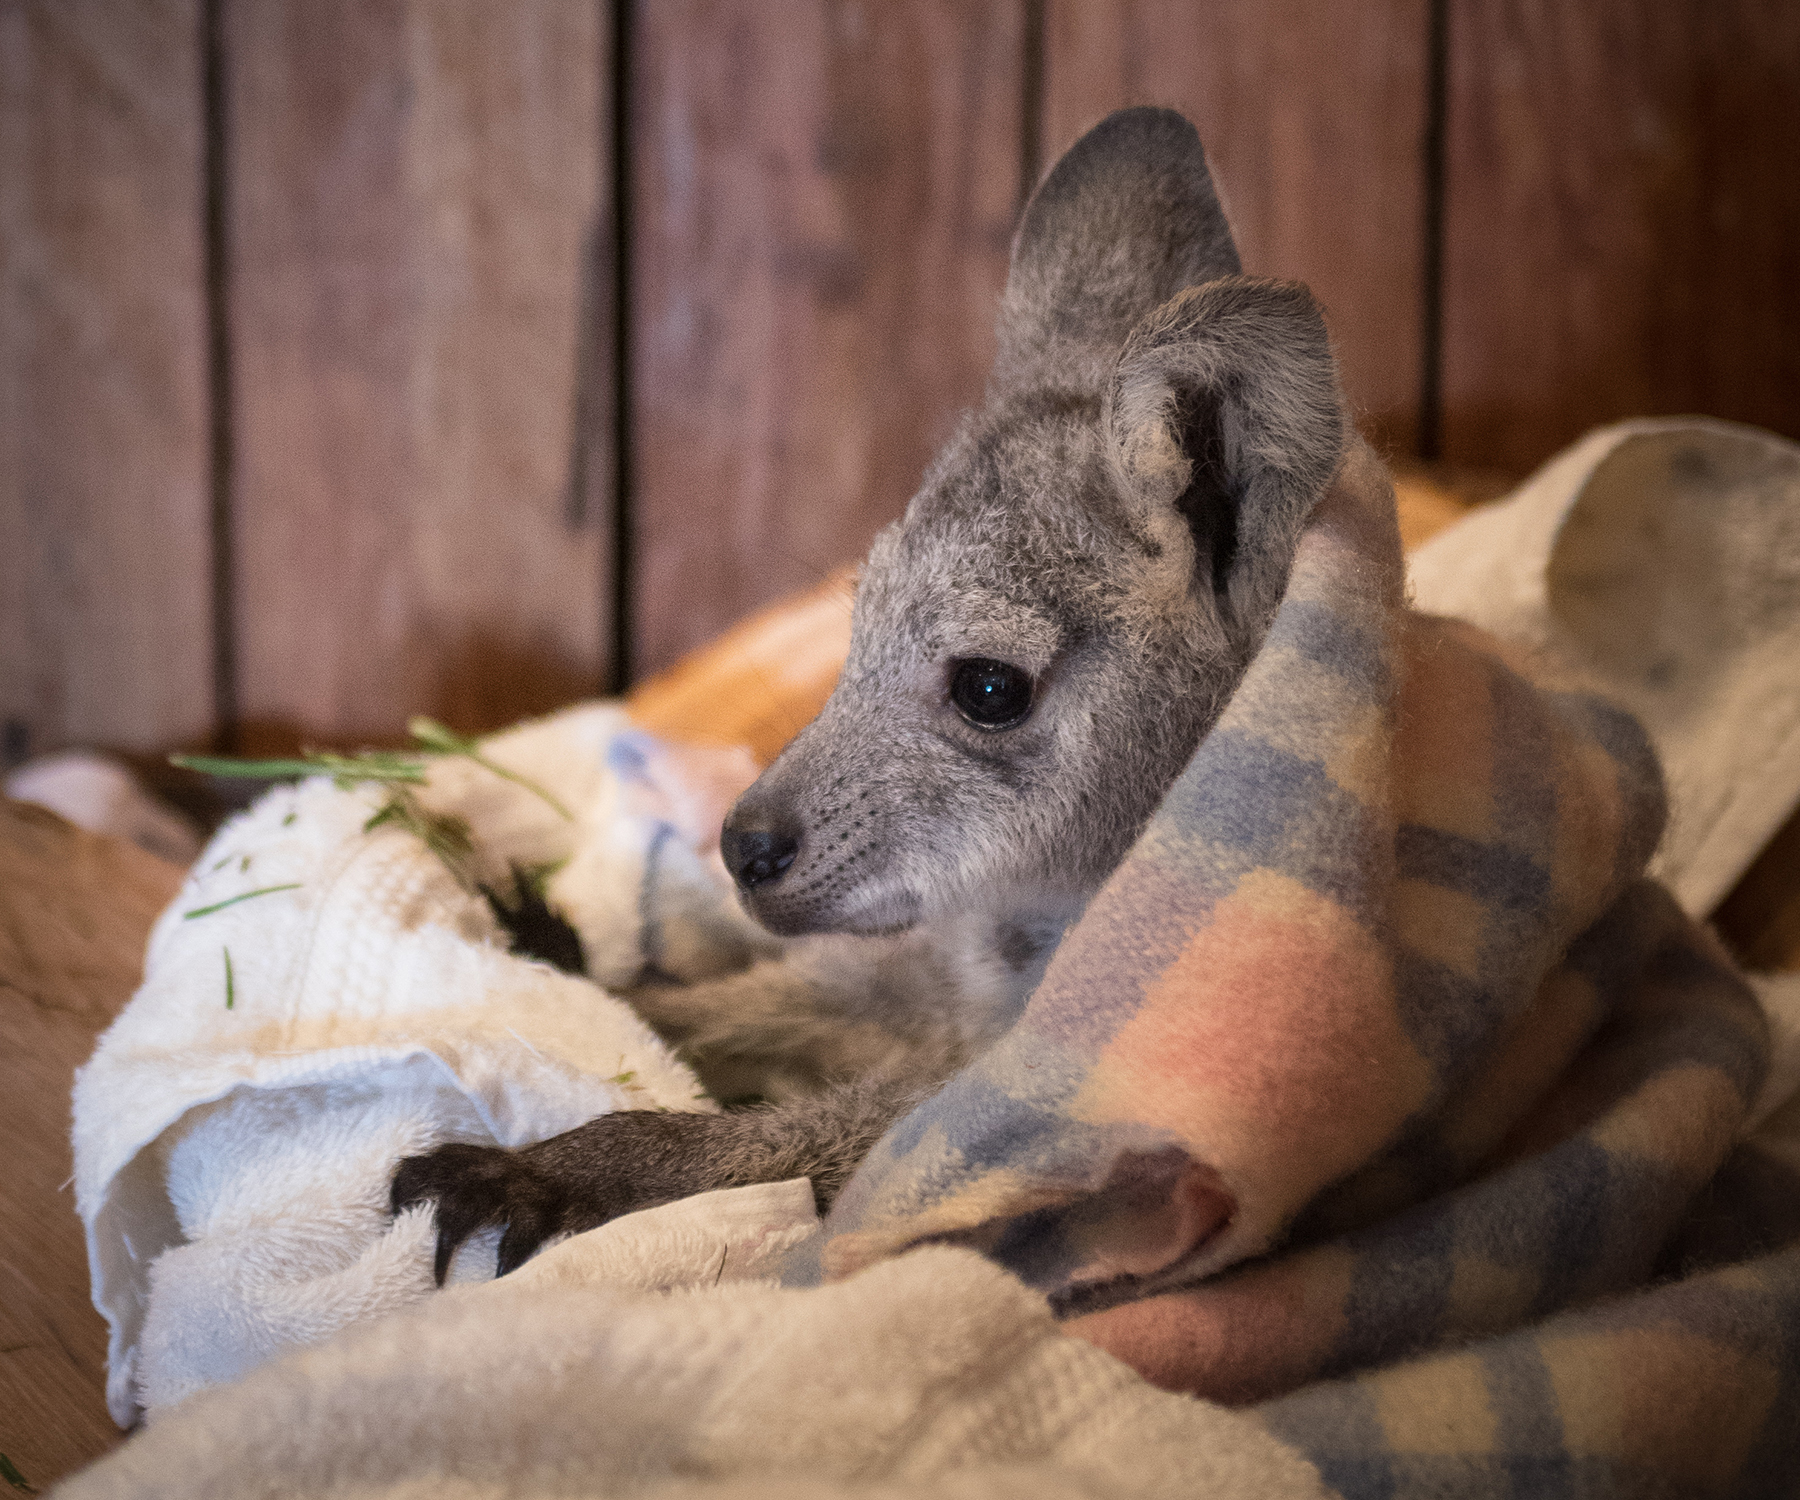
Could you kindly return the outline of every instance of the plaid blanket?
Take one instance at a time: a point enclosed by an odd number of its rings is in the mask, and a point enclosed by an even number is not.
[[[890,1131],[833,1208],[820,1264],[832,1278],[927,1239],[974,1245],[1050,1295],[1072,1332],[1095,1340],[1165,1387],[1248,1405],[1345,1495],[1793,1494],[1800,1465],[1800,1250],[1776,1248],[1769,1187],[1735,1147],[1767,1064],[1766,1024],[1754,997],[1718,944],[1642,873],[1664,821],[1656,759],[1633,718],[1471,627],[1407,610],[1391,490],[1371,455],[1355,451],[1313,516],[1265,644],[1231,703],[1123,864],[1069,935],[1012,1034]]]

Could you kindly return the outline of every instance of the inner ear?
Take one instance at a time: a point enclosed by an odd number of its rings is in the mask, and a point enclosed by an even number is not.
[[[1174,415],[1178,441],[1191,469],[1187,484],[1174,502],[1194,541],[1197,562],[1205,560],[1214,592],[1223,600],[1238,548],[1238,511],[1242,499],[1228,469],[1223,426],[1225,399],[1219,391],[1208,388],[1189,390],[1177,399]]]
[[[1184,527],[1195,550],[1193,584],[1210,583],[1221,623],[1246,645],[1265,627],[1280,599],[1300,530],[1338,465],[1346,429],[1332,354],[1321,311],[1304,286],[1231,276],[1185,290],[1144,318],[1127,338],[1108,388],[1105,419],[1128,506],[1142,535],[1154,539]]]

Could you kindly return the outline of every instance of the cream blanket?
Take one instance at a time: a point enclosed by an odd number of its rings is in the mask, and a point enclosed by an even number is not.
[[[1315,1472],[1247,1416],[1153,1390],[1107,1354],[1060,1335],[1041,1299],[970,1252],[936,1248],[909,1255],[840,1285],[803,1293],[747,1284],[671,1296],[527,1276],[447,1291],[427,1306],[357,1330],[193,1399],[56,1493],[65,1497],[356,1497],[538,1500],[577,1495],[1103,1497],[1244,1500],[1325,1495]]]

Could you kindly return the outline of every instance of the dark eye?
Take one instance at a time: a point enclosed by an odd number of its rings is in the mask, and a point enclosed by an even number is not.
[[[1032,707],[1032,678],[1028,673],[1007,663],[992,659],[972,658],[954,663],[949,696],[961,714],[972,724],[985,729],[1011,728],[1024,719]]]

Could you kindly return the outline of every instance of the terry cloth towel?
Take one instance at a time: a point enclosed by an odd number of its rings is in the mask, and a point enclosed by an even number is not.
[[[625,985],[647,969],[690,980],[743,963],[770,943],[739,914],[714,846],[723,809],[755,772],[742,752],[675,750],[631,728],[620,709],[590,704],[483,742],[491,763],[536,782],[549,799],[469,757],[435,757],[418,800],[430,812],[464,818],[474,845],[455,871],[398,821],[370,824],[388,794],[373,784],[341,789],[323,776],[275,789],[218,833],[151,934],[143,984],[77,1077],[74,1130],[77,1200],[86,1229],[95,1302],[110,1324],[108,1405],[121,1426],[282,1352],[431,1294],[433,1218],[425,1206],[390,1221],[387,1187],[397,1160],[450,1139],[523,1145],[617,1108],[710,1108],[690,1073],[604,985]],[[579,932],[589,978],[514,956],[480,885],[510,892],[517,870],[537,871],[548,900]],[[492,1276],[492,1235],[465,1247],[453,1275]]]
[[[1768,1030],[1757,1000],[1717,944],[1642,872],[1663,828],[1663,792],[1653,752],[1634,718],[1473,627],[1405,609],[1391,488],[1367,452],[1355,451],[1313,515],[1268,638],[1231,703],[1118,871],[1066,939],[1012,1033],[887,1134],[833,1207],[818,1263],[834,1278],[925,1240],[973,1245],[1050,1295],[1072,1324],[1166,1386],[1242,1403],[1515,1329],[1514,1337],[1350,1388],[1314,1387],[1270,1417],[1346,1493],[1485,1493],[1530,1471],[1530,1494],[1607,1481],[1626,1493],[1683,1492],[1699,1468],[1718,1489],[1762,1494],[1800,1459],[1800,1250],[1624,1300],[1565,1323],[1542,1320],[1695,1264],[1701,1249],[1674,1243],[1698,1191],[1726,1167],[1767,1070]],[[1734,1244],[1724,1197],[1705,1214],[1713,1256],[1781,1238],[1766,1219]],[[1734,1160],[1721,1183],[1771,1167]]]

